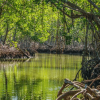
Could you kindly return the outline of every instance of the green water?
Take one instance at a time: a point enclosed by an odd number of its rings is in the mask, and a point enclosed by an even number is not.
[[[55,100],[57,96],[57,93],[62,85],[65,78],[72,80],[74,79],[75,75],[80,67],[81,67],[81,63],[82,57],[78,55],[67,55],[61,54],[63,55],[51,54],[36,54],[35,58],[32,59],[27,62],[0,62],[1,67],[0,68],[0,100]]]

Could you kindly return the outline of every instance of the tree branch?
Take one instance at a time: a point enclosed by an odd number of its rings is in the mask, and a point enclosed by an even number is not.
[[[86,12],[82,9],[76,5],[66,0],[67,1],[63,1],[63,3],[65,3],[72,8],[77,11],[84,14],[85,13],[86,14],[88,12]]]
[[[85,17],[92,20],[97,24],[98,28],[100,28],[100,16],[94,15],[96,14],[89,13],[85,11],[78,6],[74,4],[69,1],[66,0],[61,2],[68,4],[67,5],[75,10],[77,10],[79,12]]]
[[[8,32],[12,30],[14,27],[12,27],[12,28],[8,30]]]
[[[51,3],[57,8],[64,14],[71,18],[78,18],[84,15],[78,15],[76,14],[77,15],[72,14],[74,15],[70,15],[63,11],[61,8],[57,7],[57,5],[52,2]]]
[[[94,7],[98,9],[99,12],[100,10],[100,9],[97,5],[93,4],[95,3],[90,0],[87,1],[94,6]]]

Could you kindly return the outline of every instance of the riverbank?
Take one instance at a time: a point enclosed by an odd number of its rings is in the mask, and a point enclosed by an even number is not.
[[[63,50],[59,51],[58,55],[59,54],[67,54],[78,55],[82,55],[84,51],[85,50],[74,50],[76,49],[72,50],[74,49],[70,50],[65,49],[62,51]],[[56,54],[56,51],[58,50],[54,50],[50,51],[50,49],[37,49],[37,52],[40,53],[49,53]],[[91,56],[93,53],[92,49],[90,52],[89,50],[87,51]]]
[[[37,48],[37,51],[40,53],[54,53],[55,54],[56,53],[61,54],[59,53],[66,54],[77,54],[75,55],[79,54],[82,55],[84,51],[84,45],[79,44],[77,45],[66,45],[64,49],[62,46],[58,47],[57,45],[54,46],[46,44],[43,44],[41,45]],[[88,46],[87,49],[87,53],[86,51],[87,55],[89,54],[92,55],[93,53],[93,48],[92,48]],[[59,48],[59,49],[58,50],[58,48]]]
[[[83,51],[84,50],[76,50],[78,51],[74,50],[65,50],[67,49],[63,50],[63,53],[62,51],[59,53],[64,54],[80,54],[81,55]],[[50,51],[50,49],[37,49],[38,53],[49,53],[56,54],[56,50]]]
[[[27,49],[23,49],[19,47],[15,48],[16,47],[10,47],[5,45],[1,45],[3,46],[0,46],[0,58],[4,59],[8,59],[19,58],[31,58],[29,57],[34,56],[35,52],[35,50],[29,48],[27,51]]]
[[[57,49],[57,46],[53,47],[49,47],[45,45],[39,46],[37,48],[33,46],[32,46],[28,48],[23,47],[22,49],[19,45],[17,48],[8,46],[7,45],[3,45],[1,46],[0,47],[0,58],[5,59],[21,58],[28,58],[33,57],[35,53],[48,53],[57,54],[55,53],[60,54],[71,54],[78,55],[82,55],[83,51],[83,46],[77,47],[72,47],[71,45],[66,47],[65,49],[61,48]],[[93,52],[93,51],[88,49],[87,52],[88,53],[91,55]]]

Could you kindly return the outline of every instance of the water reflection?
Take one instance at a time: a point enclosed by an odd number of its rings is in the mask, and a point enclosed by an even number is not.
[[[74,79],[76,73],[81,66],[81,56],[70,55],[66,55],[46,54],[37,54],[35,58],[31,59],[26,62],[0,62],[1,66],[2,65],[0,69],[0,99],[3,100],[55,100],[57,95],[57,93],[61,86],[65,78],[68,78],[72,80]]]

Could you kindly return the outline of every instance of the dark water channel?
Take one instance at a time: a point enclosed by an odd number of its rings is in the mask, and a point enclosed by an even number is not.
[[[82,57],[78,55],[67,55],[61,54],[63,55],[51,54],[36,54],[35,58],[31,59],[29,62],[0,62],[0,100],[55,100],[57,96],[57,93],[62,85],[65,78],[67,78],[71,80],[73,80],[78,70],[81,66],[81,61]],[[81,80],[81,77],[80,78]]]

